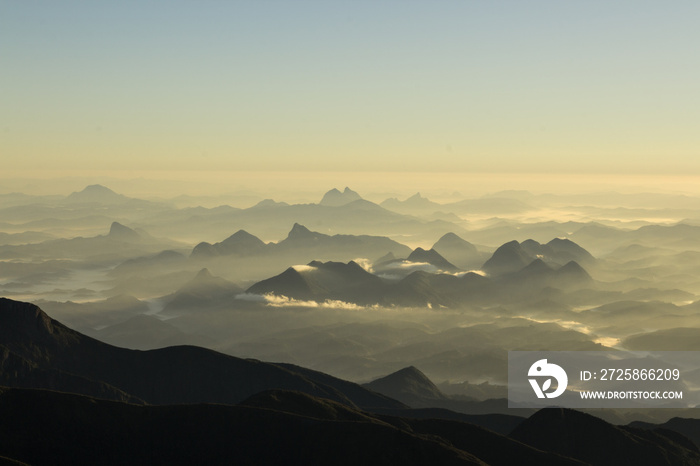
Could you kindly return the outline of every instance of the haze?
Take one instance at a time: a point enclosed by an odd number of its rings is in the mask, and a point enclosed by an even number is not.
[[[700,78],[698,2],[479,2],[475,1],[115,2],[0,2],[0,421],[25,423],[0,427],[15,436],[0,445],[0,456],[40,464],[41,456],[31,458],[34,416],[23,415],[36,394],[13,391],[39,388],[116,401],[104,411],[130,428],[150,416],[150,404],[183,405],[164,409],[176,429],[187,412],[228,421],[245,411],[246,450],[219,451],[216,421],[205,436],[222,464],[268,456],[265,439],[313,452],[317,437],[307,431],[310,420],[333,421],[322,438],[366,445],[373,432],[401,432],[417,446],[427,440],[466,461],[469,455],[490,464],[512,464],[515,457],[543,464],[599,463],[595,451],[615,464],[646,455],[643,444],[671,464],[698,464],[700,439],[697,419],[674,423],[673,417],[697,418],[696,410],[633,409],[589,411],[617,427],[578,411],[509,410],[506,399],[508,351],[700,351]],[[42,414],[93,431],[79,405],[48,392]],[[46,458],[61,450],[65,464],[100,462],[74,449],[77,440],[46,436],[67,449],[46,447]],[[700,395],[700,371],[690,370],[677,385],[688,393],[687,407]],[[565,451],[555,436],[589,431],[580,448]],[[684,440],[642,431],[665,421]],[[279,416],[280,436],[286,443],[269,433],[271,415]],[[177,441],[179,449],[197,459],[200,447]],[[137,450],[158,457],[145,445],[124,456],[137,464]],[[351,419],[356,437],[344,435],[342,419]],[[103,438],[152,438],[128,431]],[[119,430],[120,425],[98,419],[93,426]],[[330,465],[340,449],[328,448]]]

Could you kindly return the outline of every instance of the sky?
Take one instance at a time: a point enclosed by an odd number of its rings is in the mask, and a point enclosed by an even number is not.
[[[66,176],[79,173],[210,172],[214,173],[276,171],[286,173],[341,172],[620,174],[700,176],[700,59],[699,1],[490,1],[344,0],[328,1],[234,0],[172,1],[0,0],[0,157],[5,177],[38,173]]]

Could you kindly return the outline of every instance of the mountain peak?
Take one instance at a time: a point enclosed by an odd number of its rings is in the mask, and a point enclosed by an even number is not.
[[[454,265],[463,269],[471,269],[478,268],[481,264],[483,260],[480,254],[475,246],[452,232],[447,232],[431,247],[447,260]]]
[[[539,274],[552,272],[554,270],[546,262],[539,258],[537,258],[521,270],[520,273],[533,274]]]
[[[252,207],[253,209],[258,208],[268,208],[275,207],[288,206],[289,204],[285,202],[277,202],[272,199],[267,198],[261,201],[256,204]]]
[[[499,275],[517,271],[532,263],[532,258],[522,247],[518,241],[514,240],[504,244],[498,248],[482,267],[482,270],[491,275]]]
[[[65,199],[69,202],[84,203],[105,203],[109,204],[120,203],[129,199],[122,195],[117,193],[106,187],[98,184],[86,186],[82,191],[72,193]]]
[[[345,187],[344,191],[340,192],[338,189],[334,188],[329,191],[325,193],[320,203],[320,205],[336,207],[344,205],[355,201],[363,199],[358,193],[352,190],[348,187]]]
[[[418,247],[408,256],[407,260],[413,262],[426,262],[435,266],[444,271],[454,271],[459,269],[448,261],[434,249],[425,250],[425,249]]]
[[[288,235],[287,239],[292,239],[307,238],[313,236],[313,233],[309,229],[302,225],[298,223],[294,223],[294,224]]]
[[[209,270],[208,268],[204,268],[199,271],[195,277],[194,281],[204,280],[212,278],[213,276]]]
[[[109,233],[108,237],[122,241],[137,241],[141,239],[141,235],[132,229],[121,224],[115,221],[111,224]]]
[[[76,339],[73,331],[54,321],[42,310],[37,306],[33,304],[11,300],[6,298],[0,298],[0,342],[5,346],[18,351],[23,357],[27,355],[26,351],[31,351],[26,345],[31,344],[58,346],[67,344]]]
[[[220,243],[213,244],[205,242],[200,243],[192,250],[192,256],[197,257],[209,257],[223,255],[232,255],[247,256],[264,250],[266,244],[257,237],[244,230],[239,230]]]
[[[241,229],[236,232],[223,241],[221,244],[228,247],[236,243],[245,243],[251,246],[264,246],[264,243],[256,236],[251,234],[246,231]]]
[[[564,275],[581,280],[589,281],[593,279],[591,277],[588,273],[582,266],[575,261],[572,260],[557,270],[558,275]]]
[[[446,397],[433,382],[418,369],[413,366],[409,366],[393,373],[364,385],[366,387],[412,406],[419,406],[426,400],[442,399]]]

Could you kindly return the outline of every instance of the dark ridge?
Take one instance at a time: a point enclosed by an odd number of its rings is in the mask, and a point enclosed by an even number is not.
[[[112,465],[135,464],[207,464],[364,465],[404,464],[409,465],[480,465],[485,464],[469,452],[456,448],[437,436],[421,435],[324,399],[292,394],[263,395],[249,400],[251,404],[268,404],[264,407],[199,404],[163,406],[137,406],[48,391],[0,388],[0,455],[33,464],[91,464]],[[330,420],[334,412],[339,418]],[[305,414],[292,414],[298,410]]]
[[[658,431],[650,431],[628,427],[615,426],[590,415],[569,409],[547,408],[539,411],[514,429],[510,437],[539,449],[555,452],[562,455],[576,458],[592,464],[614,466],[647,464],[652,465],[673,465],[700,464],[700,451],[687,439],[681,442]]]
[[[69,391],[90,396],[123,399],[118,394],[122,392],[151,404],[198,403],[202,402],[235,404],[260,391],[272,389],[296,390],[354,406],[355,402],[336,388],[312,380],[287,368],[258,361],[241,359],[194,346],[177,346],[147,351],[129,350],[108,345],[74,331],[51,319],[36,306],[2,298],[0,302],[0,344],[6,348],[5,354],[12,355],[12,366],[23,365],[34,370],[24,370],[25,377],[3,375],[5,383],[24,387],[34,384],[31,388],[50,388],[63,391]],[[396,401],[388,402],[385,397],[372,397],[371,392],[363,391],[362,395],[374,405],[396,408]],[[41,378],[42,373],[36,369],[47,372],[53,379]],[[107,386],[117,389],[112,391],[97,389]],[[90,383],[80,384],[78,378],[87,379]],[[74,376],[61,378],[62,372]]]

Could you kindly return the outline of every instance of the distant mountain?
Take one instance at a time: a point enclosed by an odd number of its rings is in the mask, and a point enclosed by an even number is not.
[[[393,198],[387,199],[381,203],[381,207],[400,213],[418,215],[423,215],[440,212],[463,215],[480,214],[498,215],[520,213],[533,209],[529,205],[519,200],[510,198],[486,197],[478,199],[469,199],[443,204],[433,202],[418,193],[403,201]]]
[[[54,258],[89,259],[122,261],[133,258],[162,251],[163,249],[182,246],[182,244],[171,240],[155,238],[143,231],[136,231],[117,222],[111,222],[108,234],[89,237],[78,237],[67,239],[56,239],[34,244],[25,244],[13,246],[0,246],[0,257],[8,258],[21,257],[39,257],[44,260]]]
[[[419,218],[390,211],[372,202],[359,198],[352,200],[344,197],[341,192],[341,197],[349,202],[336,206],[314,203],[289,205],[277,202],[266,202],[245,209],[236,209],[226,206],[207,208],[200,207],[180,209],[168,209],[139,220],[149,232],[162,236],[171,236],[177,234],[177,238],[199,238],[204,230],[216,237],[226,238],[236,231],[242,229],[252,233],[267,242],[284,236],[294,223],[304,225],[311,230],[331,235],[340,233],[358,235],[389,235],[396,241],[408,240],[422,243],[436,238],[448,231],[463,234],[465,230],[460,226],[461,220],[448,218],[447,220]],[[353,258],[328,257],[317,258],[325,260],[349,260]],[[40,218],[50,218],[51,211],[42,214]],[[26,215],[21,212],[16,212],[16,216]],[[389,251],[383,251],[381,255]]]
[[[420,193],[417,193],[403,201],[401,201],[396,198],[391,198],[387,199],[380,204],[382,207],[395,212],[406,214],[427,214],[444,210],[443,205],[431,201],[427,198],[423,197]]]
[[[385,237],[364,235],[328,235],[312,231],[300,224],[294,224],[287,237],[278,243],[272,245],[271,250],[275,254],[285,253],[290,254],[297,253],[302,249],[312,250],[320,255],[328,255],[343,256],[352,255],[356,258],[361,257],[371,257],[390,252],[396,255],[404,255],[410,252],[409,248],[397,242]]]
[[[587,251],[575,243],[567,239],[556,238],[545,244],[541,244],[536,241],[529,239],[521,243],[522,248],[533,258],[540,258],[546,261],[562,265],[572,260],[584,264],[591,265],[595,263],[595,258]]]
[[[564,262],[575,261],[581,264],[588,265],[592,265],[597,260],[589,252],[571,240],[564,238],[555,238],[546,244],[555,254],[553,256],[559,263]]]
[[[687,328],[683,327],[658,330],[647,333],[638,334],[627,337],[623,342],[624,347],[631,350],[648,351],[700,351],[700,328]]]
[[[79,192],[74,192],[65,198],[67,203],[89,203],[112,204],[118,204],[128,202],[130,199],[124,195],[118,194],[110,189],[101,185],[95,184],[97,185],[90,185]]]
[[[328,238],[328,235],[322,234],[317,232],[313,232],[304,226],[297,223],[295,223],[288,234],[287,238],[280,243],[286,242],[285,245],[294,243],[295,246],[310,246],[314,245],[325,238]]]
[[[240,230],[235,233],[223,241],[218,243],[212,244],[205,242],[200,243],[192,250],[191,257],[210,257],[224,255],[230,255],[247,256],[261,253],[267,245],[260,239],[244,230]]]
[[[209,346],[213,343],[211,339],[198,335],[194,335],[185,333],[169,323],[151,315],[139,314],[124,321],[98,330],[86,331],[86,334],[103,342],[131,349],[147,350],[177,345],[186,345]]]
[[[165,314],[176,311],[196,311],[213,305],[217,305],[229,300],[233,300],[235,296],[243,292],[243,289],[237,285],[222,278],[213,276],[207,268],[202,268],[192,280],[186,283],[181,287],[172,295],[166,298],[167,303],[163,311]]]
[[[143,256],[127,260],[115,267],[110,273],[112,275],[127,275],[146,270],[151,271],[155,269],[159,269],[168,270],[179,265],[183,265],[186,261],[186,257],[181,253],[171,250],[166,250],[154,255]]]
[[[501,299],[505,302],[511,300],[536,299],[542,295],[542,291],[546,289],[555,289],[569,291],[592,287],[594,286],[594,281],[586,271],[576,262],[572,261],[561,267],[555,264],[549,264],[541,259],[536,259],[518,271],[500,276],[495,278],[495,285],[500,292]]]
[[[549,265],[540,259],[536,259],[516,271],[494,277],[486,277],[473,272],[461,274],[437,273],[433,271],[413,270],[404,266],[414,263],[408,260],[386,262],[374,268],[379,268],[378,275],[368,272],[353,261],[347,263],[314,261],[305,266],[290,267],[278,275],[258,282],[249,288],[246,292],[261,295],[270,293],[279,296],[322,302],[326,300],[339,300],[363,305],[372,304],[407,306],[433,306],[456,307],[465,304],[476,304],[483,305],[537,298],[541,300],[541,292],[546,288],[568,291],[580,289],[594,285],[594,281],[583,267],[572,261],[564,266]],[[427,251],[421,250],[413,257],[423,261],[414,264],[421,264],[429,260],[444,268],[457,270],[434,252],[435,257]],[[395,277],[386,276],[391,270],[407,269],[409,274]],[[392,269],[392,264],[396,264],[397,269]]]
[[[539,449],[578,459],[591,464],[617,466],[622,464],[677,465],[700,464],[700,451],[690,440],[674,432],[663,430],[652,431],[613,425],[593,416],[572,410],[549,408],[541,410],[519,425],[509,436],[514,439]]]
[[[520,243],[516,241],[511,241],[502,245],[493,254],[482,266],[482,270],[491,275],[496,276],[516,272],[537,259],[556,266],[562,266],[572,261],[589,265],[595,264],[595,258],[585,250],[570,240],[556,238],[545,244],[529,239]]]
[[[475,246],[460,237],[454,233],[451,232],[444,235],[431,247],[447,260],[456,266],[465,270],[477,268],[483,263],[481,255]]]
[[[431,264],[435,266],[439,269],[446,272],[454,272],[459,270],[457,267],[449,262],[434,249],[427,250],[427,251],[422,248],[418,247],[408,256],[407,260],[411,262],[422,262]]]
[[[320,205],[327,206],[331,206],[335,207],[345,205],[363,198],[356,192],[352,190],[347,186],[342,193],[338,189],[334,188],[329,191],[325,193],[321,201],[320,200]]]
[[[345,301],[364,304],[376,304],[380,298],[381,293],[385,285],[382,279],[368,272],[352,260],[348,263],[314,261],[305,266],[289,268],[280,275],[256,283],[247,290],[248,293],[263,294],[271,293],[297,299],[323,301],[328,299]]]
[[[118,241],[131,242],[138,242],[143,239],[141,235],[132,229],[125,226],[117,222],[113,222],[110,227],[110,230],[108,234],[108,238],[113,239]]]
[[[479,303],[489,299],[493,292],[492,280],[474,273],[468,273],[460,277],[448,274],[435,274],[422,271],[416,271],[388,287],[384,296],[384,303],[388,305],[419,306],[436,306],[455,307],[467,303]]]
[[[530,263],[533,259],[532,255],[527,252],[516,240],[504,244],[498,248],[488,260],[484,263],[481,269],[489,275],[501,275],[518,271]]]
[[[146,313],[149,309],[148,304],[128,294],[119,294],[103,300],[84,302],[51,302],[39,301],[35,303],[46,309],[73,328],[92,329],[125,321],[132,317]]]
[[[240,257],[259,256],[276,260],[283,258],[290,260],[300,258],[303,262],[316,257],[330,257],[334,260],[344,260],[363,257],[373,257],[386,254],[390,252],[398,255],[406,255],[411,252],[409,248],[397,242],[385,237],[362,235],[328,235],[310,230],[299,223],[295,223],[285,239],[277,243],[265,244],[258,238],[242,230],[237,232],[222,242],[213,244],[205,243],[198,244],[192,251],[192,257],[201,258],[207,258],[230,255]]]
[[[251,209],[261,209],[281,207],[289,206],[289,204],[285,202],[277,202],[272,199],[264,199],[253,206]]]
[[[277,388],[295,390],[332,399],[354,407],[354,392],[347,395],[328,385],[273,364],[241,359],[193,346],[180,346],[148,351],[129,350],[112,346],[93,339],[70,329],[50,318],[35,305],[0,298],[0,351],[4,351],[3,361],[15,361],[8,367],[6,362],[0,363],[2,385],[29,388],[45,388],[116,400],[142,400],[150,404],[197,403],[205,402],[235,404],[260,391]],[[367,401],[371,406],[398,407],[404,406],[381,395],[375,395],[357,386],[356,392],[362,392],[362,406]]]
[[[412,407],[421,407],[434,406],[430,401],[443,400],[449,398],[440,391],[438,387],[419,370],[412,365],[386,376],[365,384],[363,386],[369,389],[398,400]]]

